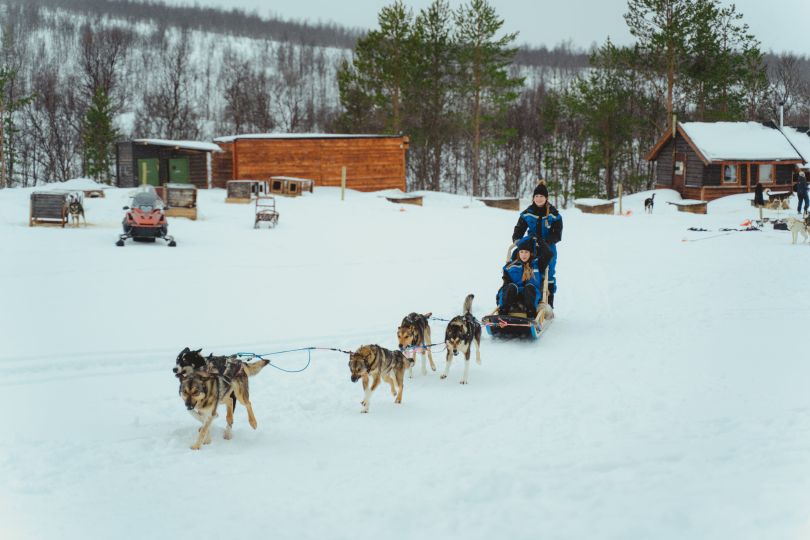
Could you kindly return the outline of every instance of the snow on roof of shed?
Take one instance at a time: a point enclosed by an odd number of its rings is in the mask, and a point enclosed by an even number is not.
[[[778,129],[771,128],[757,122],[686,122],[678,124],[704,157],[710,161],[738,160],[745,161],[775,161],[802,160],[802,157]]]
[[[152,139],[134,139],[133,143],[165,146],[193,150],[212,152],[222,152],[222,150],[217,144],[197,141],[174,140]]]
[[[806,132],[802,132],[793,127],[785,126],[781,130],[793,146],[799,153],[803,159],[805,165],[810,164],[810,135]]]
[[[308,139],[319,138],[323,139],[334,138],[399,138],[403,136],[397,135],[371,134],[336,134],[314,133],[262,133],[258,134],[247,134],[217,137],[213,141],[227,143],[239,139]]]

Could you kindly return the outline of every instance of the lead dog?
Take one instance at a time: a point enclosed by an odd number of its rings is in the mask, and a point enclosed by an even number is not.
[[[390,385],[391,392],[395,397],[395,403],[401,403],[403,394],[405,369],[414,365],[414,359],[405,357],[401,351],[392,351],[376,345],[363,345],[350,354],[349,365],[351,373],[351,379],[352,383],[362,380],[364,391],[361,413],[368,413],[371,395],[382,380]],[[368,383],[371,377],[371,384]]]
[[[464,301],[463,310],[463,315],[454,317],[448,324],[446,331],[445,342],[447,350],[445,370],[440,379],[445,379],[449,372],[453,356],[463,353],[465,357],[465,366],[461,384],[468,384],[469,363],[471,346],[474,342],[476,349],[476,363],[481,365],[480,352],[481,325],[471,313],[473,294],[469,294]]]
[[[406,316],[402,321],[397,330],[397,335],[400,351],[406,352],[406,348],[411,348],[414,353],[414,359],[417,351],[421,348],[422,360],[421,369],[422,375],[427,375],[426,364],[426,352],[432,370],[436,372],[436,366],[432,357],[431,346],[431,331],[429,325],[428,320],[432,313],[420,314],[413,312]],[[408,370],[409,379],[413,377],[412,372],[412,366]]]
[[[249,363],[242,362],[234,356],[210,356],[206,359],[199,354],[201,350],[191,351],[187,348],[179,354],[174,371],[180,382],[179,394],[189,412],[203,424],[199,431],[197,441],[190,447],[195,450],[200,449],[201,445],[211,443],[210,426],[214,418],[218,416],[217,411],[218,404],[224,402],[227,408],[226,417],[227,424],[224,435],[225,439],[232,439],[233,412],[237,400],[244,405],[248,413],[248,422],[254,430],[258,427],[249,397],[248,378],[257,374],[268,364],[268,359]]]
[[[808,237],[810,237],[810,229],[806,221],[801,220],[790,217],[787,217],[787,223],[788,229],[791,233],[792,237],[792,244],[796,244],[799,233],[803,236],[803,242],[807,241]]]

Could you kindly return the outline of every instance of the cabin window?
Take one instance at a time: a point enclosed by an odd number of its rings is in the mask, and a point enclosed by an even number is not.
[[[675,161],[674,175],[679,176],[683,176],[685,167],[685,165],[683,161]]]
[[[723,166],[723,173],[722,177],[723,183],[737,183],[737,166],[733,164],[728,164]]]
[[[759,164],[758,181],[761,183],[773,183],[773,176],[774,168],[772,164]]]

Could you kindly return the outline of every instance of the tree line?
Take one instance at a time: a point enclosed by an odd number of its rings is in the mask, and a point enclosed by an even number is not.
[[[539,177],[546,178],[560,205],[575,197],[613,196],[619,183],[627,192],[651,187],[652,169],[643,157],[673,120],[774,120],[782,102],[788,124],[807,125],[810,102],[810,61],[802,56],[765,54],[736,9],[714,0],[628,0],[625,19],[636,43],[622,48],[608,41],[586,53],[565,43],[551,49],[515,46],[518,36],[504,31],[505,23],[488,0],[471,0],[453,11],[446,0],[438,0],[416,13],[399,0],[379,10],[377,26],[364,34],[328,25],[309,35],[314,26],[296,23],[284,30],[297,37],[284,39],[260,18],[237,11],[215,15],[207,9],[96,0],[0,0],[0,185],[28,185],[84,175],[108,182],[114,170],[113,142],[133,137],[206,140],[218,135],[255,132],[355,132],[402,133],[410,137],[407,176],[409,189],[428,189],[487,196],[512,196],[525,193]]]

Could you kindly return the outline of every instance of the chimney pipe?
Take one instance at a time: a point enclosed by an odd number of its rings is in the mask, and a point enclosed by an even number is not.
[[[779,124],[780,130],[784,125],[784,103],[780,101],[779,108]]]

